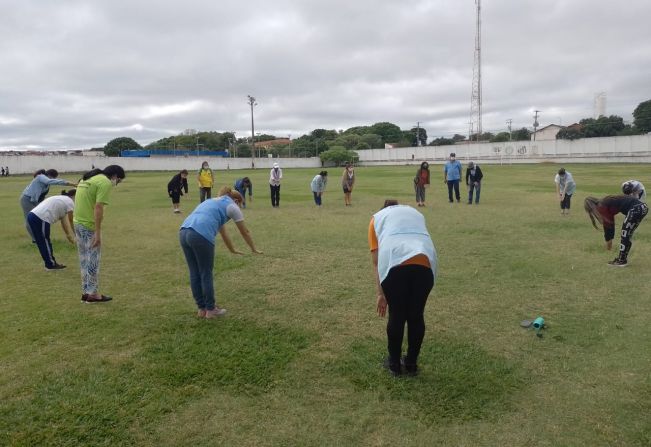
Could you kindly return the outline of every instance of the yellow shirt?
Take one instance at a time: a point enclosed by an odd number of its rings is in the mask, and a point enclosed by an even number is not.
[[[199,172],[199,182],[201,187],[206,188],[211,188],[213,185],[213,177],[212,170],[210,169],[205,169],[201,168]]]

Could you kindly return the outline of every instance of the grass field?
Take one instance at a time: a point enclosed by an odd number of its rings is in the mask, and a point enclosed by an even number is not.
[[[615,255],[605,251],[602,233],[593,229],[581,207],[584,196],[617,193],[621,182],[632,177],[651,185],[648,165],[566,165],[578,183],[571,217],[560,217],[552,181],[558,165],[486,166],[480,206],[449,205],[439,166],[435,166],[424,212],[439,256],[439,277],[426,309],[427,330],[417,378],[391,379],[379,366],[385,354],[385,320],[376,317],[374,285],[366,238],[369,219],[388,197],[413,205],[412,180],[415,167],[358,168],[352,207],[344,208],[338,169],[333,169],[322,209],[315,208],[308,185],[316,170],[285,170],[279,210],[269,206],[268,170],[217,172],[218,184],[231,184],[237,176],[251,176],[256,200],[243,212],[254,239],[264,255],[232,256],[218,241],[215,280],[218,304],[229,309],[227,317],[214,321],[196,320],[187,270],[178,241],[178,225],[199,200],[195,182],[181,204],[184,214],[173,216],[165,187],[172,173],[128,173],[126,181],[115,189],[105,216],[100,290],[114,296],[113,303],[82,305],[75,247],[68,244],[59,226],[52,228],[56,259],[70,268],[46,273],[37,251],[27,237],[18,200],[30,177],[0,178],[0,296],[0,445],[302,446],[395,445],[514,446],[651,445],[651,297],[651,220],[644,221],[636,233],[628,269],[610,269],[605,263]],[[543,314],[549,325],[542,339],[518,326],[521,320]],[[249,253],[232,222],[227,225],[235,246]]]

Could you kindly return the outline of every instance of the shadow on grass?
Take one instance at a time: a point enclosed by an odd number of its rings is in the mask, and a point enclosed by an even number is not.
[[[513,394],[522,388],[525,383],[522,373],[516,365],[501,358],[490,355],[476,346],[443,340],[425,340],[419,360],[420,371],[418,377],[406,377],[392,378],[381,366],[384,353],[385,340],[367,339],[351,346],[349,355],[337,364],[338,373],[348,378],[357,388],[385,392],[390,399],[410,402],[416,407],[414,417],[419,417],[429,421],[483,419],[500,412],[508,411]]]
[[[19,391],[0,407],[0,445],[134,445],[134,432],[145,432],[161,418],[210,389],[218,389],[235,394],[259,394],[268,391],[281,380],[286,366],[303,349],[307,347],[311,338],[308,334],[274,325],[262,327],[247,321],[227,318],[217,321],[198,321],[194,324],[180,324],[161,329],[160,334],[146,341],[142,350],[120,362],[88,359],[77,363],[74,369],[59,368],[41,373],[34,388]]]

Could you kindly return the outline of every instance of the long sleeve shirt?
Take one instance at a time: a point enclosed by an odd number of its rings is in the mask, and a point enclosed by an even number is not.
[[[26,196],[34,204],[38,204],[41,196],[45,196],[49,190],[50,185],[65,185],[69,183],[68,181],[61,179],[56,179],[50,178],[43,174],[38,174],[25,189],[22,194],[22,196]]]
[[[327,185],[327,178],[324,177],[319,174],[313,178],[313,179],[311,183],[311,188],[312,192],[315,192],[320,193],[324,192]]]
[[[187,178],[182,178],[181,174],[176,174],[170,181],[167,187],[168,189],[168,193],[178,192],[180,193],[183,189],[186,194],[188,193],[188,185]]]
[[[237,179],[234,185],[234,188],[244,197],[246,193],[247,189],[248,189],[248,194],[250,198],[252,195],[252,184],[251,182],[247,185],[244,184],[244,180],[242,179]]]

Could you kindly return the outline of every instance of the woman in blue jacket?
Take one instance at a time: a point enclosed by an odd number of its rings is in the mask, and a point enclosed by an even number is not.
[[[213,281],[213,271],[215,251],[215,240],[218,232],[221,236],[222,240],[231,253],[238,254],[244,254],[235,249],[226,230],[225,225],[229,220],[233,220],[244,240],[254,253],[261,254],[256,248],[249,232],[244,222],[244,218],[239,206],[243,200],[239,192],[233,190],[229,187],[224,187],[219,193],[219,197],[206,200],[199,205],[195,209],[185,220],[181,226],[179,236],[182,249],[189,269],[192,294],[198,309],[198,317],[211,319],[227,313],[225,309],[216,306]]]

